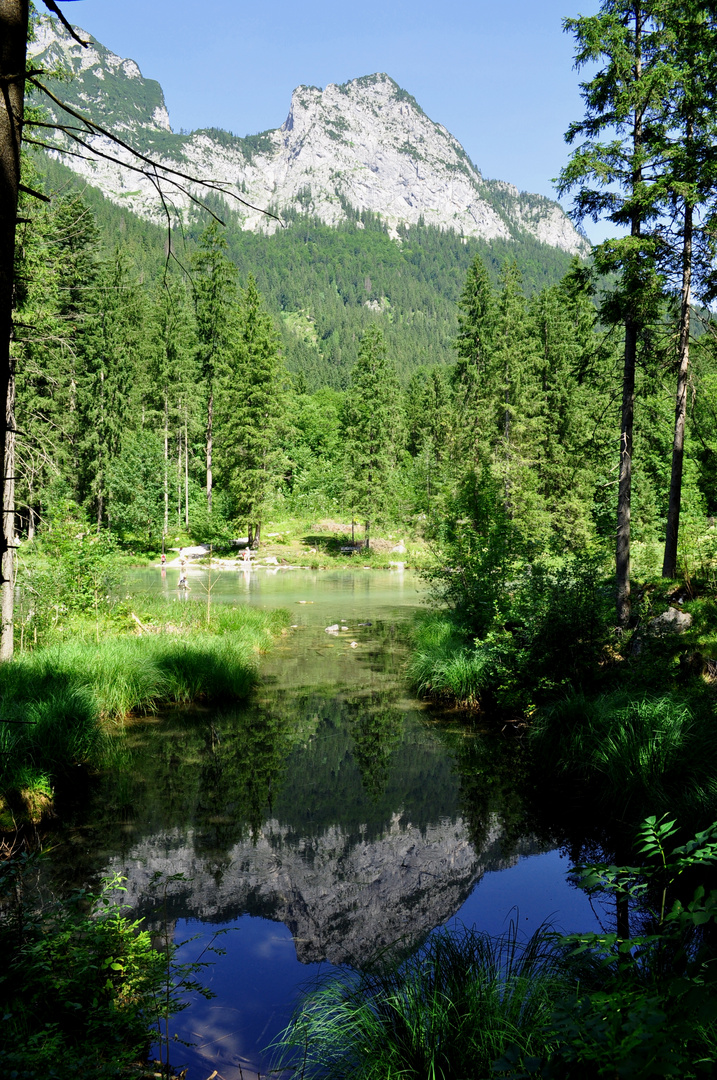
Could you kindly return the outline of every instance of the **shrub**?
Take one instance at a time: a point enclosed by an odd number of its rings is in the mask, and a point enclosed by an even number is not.
[[[140,923],[127,919],[109,897],[119,880],[107,881],[99,894],[81,892],[65,903],[53,902],[39,910],[21,901],[27,860],[19,858],[0,865],[0,893],[5,901],[0,927],[0,947],[3,957],[0,997],[3,1013],[3,1038],[0,1050],[0,1070],[3,1076],[15,1076],[24,1080],[72,1080],[81,1075],[103,1080],[121,1076],[128,1065],[143,1057],[150,1045],[150,1026],[157,1020],[157,1001],[166,984],[166,958],[152,949],[149,932],[140,930]]]

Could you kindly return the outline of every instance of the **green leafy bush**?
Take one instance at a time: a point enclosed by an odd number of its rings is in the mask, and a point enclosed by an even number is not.
[[[23,900],[27,857],[0,864],[0,892],[4,901],[0,929],[0,948],[4,960],[0,980],[0,1003],[3,1013],[3,1039],[0,1048],[0,1071],[3,1076],[27,1080],[76,1080],[80,1075],[105,1080],[123,1075],[127,1066],[145,1056],[151,1041],[151,1028],[161,1015],[160,1000],[166,1001],[166,958],[152,948],[149,932],[141,930],[139,923],[125,917],[111,896],[120,879],[107,880],[99,894],[80,892],[66,902],[52,902],[40,909]]]

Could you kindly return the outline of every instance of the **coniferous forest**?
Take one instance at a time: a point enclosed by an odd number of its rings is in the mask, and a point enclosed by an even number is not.
[[[80,181],[38,137],[49,125],[36,73],[27,69],[22,151],[0,130],[15,166],[9,268],[0,281],[8,300],[3,504],[0,765],[2,1000],[10,1034],[0,1062],[12,1077],[175,1076],[162,1027],[199,985],[202,965],[179,964],[165,924],[164,947],[117,909],[108,884],[47,906],[29,899],[31,875],[43,878],[38,836],[69,807],[73,776],[132,775],[125,734],[140,716],[199,705],[214,755],[222,740],[201,711],[255,700],[263,655],[297,627],[290,612],[212,602],[212,559],[324,570],[416,570],[429,601],[402,631],[402,684],[422,700],[451,752],[462,813],[482,841],[490,820],[569,852],[579,888],[613,903],[614,928],[562,936],[544,926],[530,939],[443,930],[359,970],[337,970],[309,992],[278,1042],[278,1065],[308,1078],[697,1077],[717,1074],[715,956],[717,828],[717,328],[714,320],[717,114],[717,10],[706,0],[602,0],[597,14],[566,19],[582,83],[584,114],[573,121],[558,186],[579,221],[611,221],[616,233],[579,259],[531,239],[483,241],[420,223],[391,233],[381,216],[346,206],[338,227],[292,212],[277,226],[250,233],[214,191],[167,227],[139,218]],[[246,733],[233,768],[245,792],[254,843],[293,749],[312,740],[266,716]],[[351,751],[375,811],[385,794],[398,712],[367,713],[362,698]],[[184,588],[186,548],[202,550],[209,583],[181,604],[125,591],[126,573],[177,556]],[[148,1064],[148,1025],[159,1024],[159,1063]],[[508,765],[493,774],[487,740],[495,738]],[[69,1019],[50,1016],[55,998],[66,1004]],[[17,126],[17,103],[2,114]]]

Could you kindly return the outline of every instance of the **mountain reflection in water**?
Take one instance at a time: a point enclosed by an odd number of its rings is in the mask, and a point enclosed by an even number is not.
[[[134,722],[126,733],[123,770],[105,778],[76,813],[65,850],[74,858],[75,877],[114,873],[127,877],[125,901],[156,930],[165,919],[180,930],[238,926],[240,940],[207,976],[219,996],[213,1004],[194,1004],[174,1023],[179,1036],[199,1043],[186,1051],[190,1080],[198,1080],[209,1062],[232,1080],[231,1065],[266,1069],[268,1060],[262,1050],[286,1023],[299,985],[317,962],[362,965],[396,947],[402,954],[420,945],[426,935],[464,909],[484,874],[516,865],[520,857],[548,850],[527,827],[520,791],[522,770],[520,749],[512,740],[488,733],[472,734],[460,723],[449,723],[408,696],[403,674],[406,654],[404,627],[419,603],[418,583],[408,575],[366,572],[262,578],[258,571],[253,589],[231,572],[214,576],[212,602],[250,602],[289,607],[295,627],[262,664],[263,679],[250,707],[225,711],[179,709]],[[534,912],[530,884],[499,913],[503,920],[513,905]],[[292,936],[296,959],[290,963],[276,923],[285,924]],[[166,882],[166,907],[158,915],[156,875]],[[350,629],[336,637],[324,629],[342,619]],[[141,573],[134,586],[155,585],[149,571]],[[551,873],[565,893],[564,874],[558,866]]]

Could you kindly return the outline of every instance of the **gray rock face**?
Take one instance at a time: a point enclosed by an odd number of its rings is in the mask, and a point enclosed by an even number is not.
[[[476,854],[462,819],[442,821],[422,831],[395,815],[389,830],[378,840],[355,840],[336,825],[314,838],[300,840],[274,820],[266,821],[256,841],[237,844],[219,868],[195,852],[192,832],[164,834],[143,839],[124,857],[113,857],[106,871],[126,876],[125,902],[138,912],[147,908],[153,874],[184,874],[187,880],[169,885],[170,912],[174,918],[195,918],[213,922],[228,921],[247,911],[283,922],[292,932],[299,961],[306,963],[327,959],[335,964],[366,961],[373,953],[402,939],[407,945],[419,942],[431,930],[455,914],[485,870],[514,865],[518,856],[503,860],[500,850],[500,829],[496,821],[490,823],[483,851]],[[524,851],[534,849],[528,839]]]
[[[220,181],[254,207],[311,214],[334,226],[352,214],[370,211],[381,216],[395,237],[399,226],[424,222],[469,237],[511,240],[527,235],[569,253],[585,253],[589,247],[557,203],[541,196],[522,193],[509,183],[485,180],[455,138],[445,128],[429,119],[414,99],[383,72],[322,89],[302,86],[294,91],[288,115],[281,128],[244,139],[211,129],[186,136],[172,134],[160,84],[143,79],[135,62],[119,58],[94,41],[88,50],[81,49],[53,19],[43,17],[32,51],[36,63],[50,67],[58,62],[73,72],[76,80],[59,88],[59,96],[131,140],[163,163],[198,177]],[[67,156],[61,160],[112,199],[147,217],[160,219],[161,211],[156,191],[149,177],[122,169],[118,164],[99,158],[93,162]],[[279,226],[254,209],[238,206],[244,229],[271,231]],[[129,162],[132,156],[97,137],[96,149]],[[192,206],[187,196],[174,189],[171,199],[179,210],[186,213]],[[227,196],[227,203],[237,210],[237,203]]]

